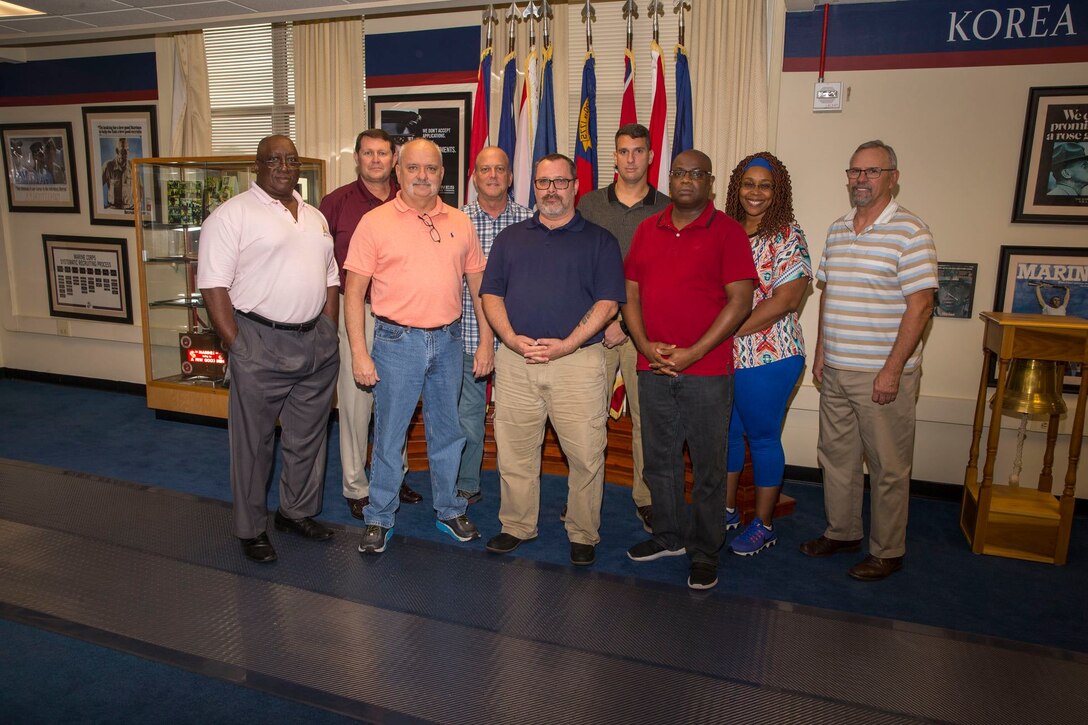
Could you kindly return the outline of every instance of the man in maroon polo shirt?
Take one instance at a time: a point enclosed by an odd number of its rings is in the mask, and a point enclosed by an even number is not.
[[[319,209],[326,219],[334,239],[334,254],[340,273],[340,295],[343,300],[345,277],[344,264],[351,237],[363,216],[395,196],[399,188],[392,171],[397,155],[393,139],[381,128],[362,131],[357,137],[353,154],[358,175],[356,180],[333,191],[322,199]],[[369,499],[369,482],[365,469],[368,446],[369,423],[373,408],[373,395],[370,389],[358,386],[353,377],[350,363],[341,367],[337,381],[340,439],[340,454],[343,473],[343,494],[355,519],[363,519],[362,511]],[[339,317],[340,354],[342,360],[351,360],[348,336],[344,327],[345,316],[342,311]],[[404,483],[400,491],[400,500],[405,503],[418,503],[423,497]],[[366,331],[368,341],[372,342],[373,326],[369,302],[365,305]]]

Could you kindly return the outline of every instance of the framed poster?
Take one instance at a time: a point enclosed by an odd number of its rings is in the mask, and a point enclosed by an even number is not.
[[[13,124],[0,126],[0,134],[3,140],[5,176],[7,180],[8,210],[12,212],[79,213],[79,201],[74,162],[71,124],[66,122],[49,123]]]
[[[119,225],[131,226],[134,222],[132,169],[131,160],[138,158],[157,156],[157,133],[154,106],[136,106],[114,107],[90,106],[82,108],[86,141],[90,205],[90,220],[92,224]]]
[[[977,263],[947,262],[938,262],[938,279],[939,285],[933,312],[933,317],[970,319],[972,310],[977,270]]]
[[[442,151],[444,172],[439,194],[445,204],[459,209],[464,198],[464,187],[467,177],[471,117],[470,112],[471,93],[466,92],[417,94],[369,95],[369,125],[373,128],[381,128],[393,137],[398,148],[407,141],[418,138],[426,138],[435,142]]]
[[[994,311],[1053,315],[1067,315],[1088,318],[1088,247],[1039,247],[1002,245],[994,307]],[[1066,371],[1064,392],[1077,393],[1081,372],[1078,366],[1072,365]],[[996,383],[991,367],[991,385]]]
[[[133,318],[126,239],[120,238],[108,238],[50,235],[43,235],[43,239],[51,316],[132,324]]]
[[[1030,90],[1012,221],[1030,223],[1088,224],[1088,86],[1038,87]]]

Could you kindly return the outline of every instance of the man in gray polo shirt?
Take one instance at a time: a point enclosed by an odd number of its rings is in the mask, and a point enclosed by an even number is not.
[[[587,193],[579,201],[578,210],[587,220],[605,228],[618,239],[622,254],[626,258],[636,229],[643,220],[664,210],[671,201],[668,196],[652,187],[648,181],[648,170],[653,157],[647,128],[639,124],[626,124],[617,131],[614,156],[617,179],[607,187]],[[632,425],[632,465],[633,469],[632,492],[637,514],[647,532],[652,534],[652,505],[650,491],[644,479],[639,400],[636,379],[637,350],[629,339],[621,317],[616,318],[606,327],[604,340],[606,368],[606,397],[611,398],[617,369],[622,373]]]

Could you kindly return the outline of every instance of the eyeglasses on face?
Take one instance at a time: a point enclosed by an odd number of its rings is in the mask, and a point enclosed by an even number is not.
[[[439,232],[430,218],[427,214],[419,214],[418,217],[428,228],[432,241],[436,243],[441,243],[441,237]]]
[[[744,180],[739,183],[742,190],[749,191],[759,190],[761,192],[768,193],[774,190],[775,186],[772,182],[765,182],[756,183],[750,180]]]
[[[258,163],[262,164],[268,168],[275,169],[282,165],[293,170],[302,167],[302,161],[296,157],[272,157],[267,159],[257,159]]]
[[[537,190],[547,190],[552,184],[558,190],[564,190],[568,188],[573,180],[574,179],[558,177],[556,178],[538,178],[534,180],[534,185]]]
[[[851,179],[857,179],[863,174],[868,178],[879,178],[883,172],[888,172],[895,171],[897,168],[888,168],[872,167],[863,169],[855,167],[852,167],[845,170],[847,176]]]
[[[698,181],[711,177],[711,172],[701,169],[696,168],[694,169],[671,169],[668,176],[673,179],[680,180],[686,176],[694,181]]]

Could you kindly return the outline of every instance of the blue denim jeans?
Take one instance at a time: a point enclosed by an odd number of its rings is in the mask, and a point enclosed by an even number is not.
[[[375,319],[372,355],[380,379],[374,387],[374,443],[370,487],[370,503],[364,510],[365,523],[390,528],[394,525],[404,473],[401,451],[411,419],[422,394],[425,433],[434,504],[439,519],[449,519],[465,513],[467,502],[456,495],[456,476],[465,439],[461,432],[457,409],[462,376],[463,354],[459,321],[439,330],[428,331],[391,324]]]
[[[681,374],[676,378],[645,372],[638,372],[638,378],[645,463],[644,473],[653,501],[653,539],[669,550],[685,547],[692,562],[710,563],[716,566],[723,541],[721,519],[724,503],[727,445],[733,397],[733,376],[693,376]],[[693,467],[693,483],[690,512],[685,512],[683,447],[686,440]]]
[[[461,430],[466,440],[464,450],[461,456],[457,484],[458,490],[470,494],[480,492],[480,473],[484,448],[487,382],[490,376],[478,380],[473,373],[474,355],[463,354],[464,366],[458,409]]]

